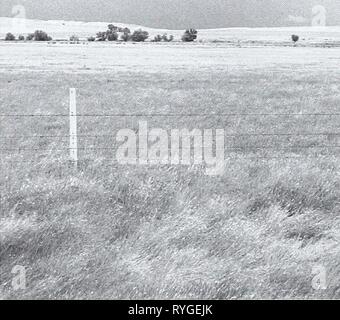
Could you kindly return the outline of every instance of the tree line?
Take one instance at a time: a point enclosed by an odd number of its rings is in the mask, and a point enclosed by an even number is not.
[[[132,33],[130,29],[126,27],[124,28],[109,24],[107,31],[97,33],[95,38],[93,35],[86,40],[91,41],[122,41],[126,42],[130,41],[135,42],[143,42],[149,38],[149,34],[146,30],[138,29]],[[13,41],[17,40],[22,41],[51,41],[52,37],[45,32],[41,30],[37,30],[33,33],[29,33],[26,37],[19,35],[17,39],[12,33],[7,33],[5,37],[5,41]],[[182,36],[181,40],[184,42],[192,42],[196,40],[198,36],[198,31],[195,29],[187,29]],[[169,35],[169,37],[166,33],[162,35],[158,34],[150,42],[171,42],[175,39],[173,35]],[[297,35],[293,34],[291,38],[295,45],[301,38]],[[77,42],[81,40],[75,35],[73,35],[68,39],[72,42]]]
[[[47,33],[41,30],[37,30],[33,33],[28,34],[25,38],[23,35],[19,35],[17,39],[16,38],[12,33],[7,33],[5,37],[5,41],[13,41],[17,40],[22,41],[26,40],[27,41],[50,41],[53,39]]]
[[[149,33],[142,29],[138,29],[132,32],[129,28],[125,27],[126,28],[119,27],[109,23],[107,30],[103,31],[97,32],[96,36],[91,36],[86,39],[91,42],[98,41],[102,42],[104,41],[143,42],[149,39]],[[7,33],[5,37],[5,41],[13,41],[17,40],[22,41],[51,41],[52,37],[45,32],[41,30],[37,30],[33,33],[29,33],[26,37],[20,34],[17,39],[13,33]],[[198,36],[198,31],[195,29],[186,29],[181,39],[184,42],[192,42],[196,40]],[[150,42],[172,42],[175,36],[165,33],[163,35],[157,34]],[[72,42],[79,42],[79,36],[73,35],[68,39]]]
[[[149,39],[149,33],[142,29],[138,29],[133,32],[127,27],[123,28],[116,26],[110,23],[106,31],[97,32],[96,37],[89,37],[87,41],[116,41],[120,40],[126,42],[130,41],[135,42],[143,42]],[[182,37],[182,42],[191,42],[196,40],[199,32],[195,29],[186,29]],[[165,33],[162,35],[158,34],[150,41],[155,42],[171,42],[175,39],[173,35],[169,35]]]

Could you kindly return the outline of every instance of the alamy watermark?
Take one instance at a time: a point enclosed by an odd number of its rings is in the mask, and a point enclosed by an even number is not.
[[[286,20],[287,21],[295,24],[302,25],[308,25],[310,22],[312,27],[325,27],[327,24],[327,12],[326,8],[322,5],[315,5],[317,6],[313,6],[311,12],[311,17],[293,15],[289,15]]]
[[[324,290],[328,289],[327,288],[327,272],[325,267],[321,265],[316,265],[318,266],[314,266],[312,270],[312,275],[314,276],[312,280],[312,288],[317,291]]]
[[[22,1],[12,6],[8,12],[4,12],[5,15],[11,18],[9,24],[10,25],[4,25],[0,24],[0,32],[3,33],[8,33],[8,32],[12,33],[17,36],[17,35],[21,35],[26,34],[29,32],[27,24],[27,14],[26,9],[24,5],[25,0],[22,0]]]
[[[25,267],[20,265],[15,265],[17,266],[14,266],[11,273],[13,274],[12,282],[12,286],[13,290],[17,291],[20,290],[25,290],[26,288],[26,269]]]
[[[19,4],[12,7],[12,13],[11,11],[12,17],[12,31],[18,33],[26,33],[27,31],[26,14],[26,10],[24,6],[20,4]]]
[[[119,145],[116,154],[116,159],[119,164],[126,165],[178,165],[189,166],[198,165],[205,166],[205,170],[206,174],[212,176],[223,175],[225,167],[225,133],[224,129],[190,129],[186,128],[166,130],[162,128],[149,128],[147,121],[138,121],[138,130],[126,128],[119,130],[116,136],[116,141]],[[70,157],[77,167],[78,157],[77,128],[76,88],[70,88],[70,112],[69,116],[70,128]],[[114,145],[111,149],[114,150]]]
[[[317,5],[312,8],[312,26],[318,26],[325,27],[327,23],[326,18],[326,16],[327,12],[325,7],[321,5]]]
[[[24,290],[27,288],[26,274],[26,267],[21,265],[15,265],[11,270],[11,279],[10,283],[8,283],[10,286],[11,290],[15,291],[19,291]],[[5,285],[0,283],[0,300],[4,299]]]
[[[131,129],[123,129],[118,132],[116,138],[117,142],[122,144],[118,148],[116,156],[118,164],[141,165],[206,165],[206,174],[212,176],[223,175],[225,166],[225,153],[224,140],[225,134],[224,129],[219,129],[215,130],[211,129],[172,129],[169,131],[159,128],[149,129],[147,121],[140,121],[138,133]]]

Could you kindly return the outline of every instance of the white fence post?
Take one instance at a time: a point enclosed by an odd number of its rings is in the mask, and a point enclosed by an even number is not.
[[[70,111],[69,115],[70,125],[70,157],[71,159],[74,163],[76,170],[78,166],[78,152],[77,131],[77,120],[76,99],[76,89],[74,88],[70,88]]]

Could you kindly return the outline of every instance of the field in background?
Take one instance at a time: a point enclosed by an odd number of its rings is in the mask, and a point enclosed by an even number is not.
[[[203,44],[163,43],[159,44],[147,43],[138,44],[128,43],[102,43],[76,44],[16,43],[0,42],[0,70],[8,72],[59,72],[89,74],[125,72],[144,73],[184,73],[188,71],[199,71],[206,72],[211,70],[216,71],[230,72],[263,70],[274,73],[291,70],[294,72],[302,69],[306,72],[335,72],[338,68],[340,61],[338,48],[274,47],[260,47],[242,48],[230,47],[224,44]]]
[[[340,76],[338,72],[340,50],[311,48],[229,48],[213,45],[128,45],[50,46],[46,44],[0,44],[0,114],[49,114],[49,117],[0,117],[1,135],[0,298],[197,298],[340,298],[339,147],[339,129]],[[139,120],[148,120],[151,127],[174,128],[225,128],[227,134],[226,147],[239,147],[226,152],[226,170],[222,177],[207,177],[201,167],[167,167],[119,166],[114,161],[114,157],[115,133],[120,127],[136,128]],[[67,161],[67,118],[55,115],[68,113],[68,92],[70,87],[77,87],[79,113],[99,116],[79,118],[81,168],[75,173]],[[12,269],[16,264],[27,267],[27,289],[22,291],[11,290]],[[320,265],[327,271],[327,290],[312,289],[313,273]],[[103,117],[99,115],[119,113],[150,114],[143,117]],[[248,117],[227,114],[264,114]],[[194,117],[189,114],[211,114]],[[156,116],[165,113],[173,117]]]

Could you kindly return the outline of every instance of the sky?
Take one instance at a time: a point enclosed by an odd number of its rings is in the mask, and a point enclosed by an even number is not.
[[[197,28],[248,27],[270,27],[281,26],[310,25],[312,18],[312,8],[316,5],[323,5],[327,11],[327,25],[340,25],[340,0],[0,0],[0,16],[15,16],[12,12],[13,6],[19,5],[25,7],[26,17],[31,19],[56,20],[100,21],[111,22],[120,22],[158,28],[181,29],[190,27]]]

